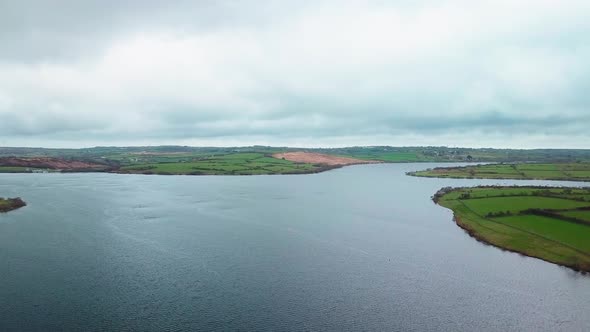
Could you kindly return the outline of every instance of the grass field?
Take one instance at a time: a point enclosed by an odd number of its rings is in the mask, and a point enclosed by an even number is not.
[[[544,164],[529,164],[525,163],[517,164],[500,164],[478,165],[459,167],[443,167],[413,172],[409,172],[408,175],[424,177],[457,178],[476,178],[499,179],[531,179],[556,180],[590,181],[590,163],[585,162],[583,163],[566,163]]]
[[[454,212],[457,224],[478,239],[498,247],[580,270],[590,272],[590,188],[502,187],[477,187],[473,188],[443,188],[434,196],[434,200],[439,204],[450,209]]]
[[[38,169],[29,168],[25,167],[9,166],[0,166],[0,173],[28,173],[32,172]]]
[[[590,210],[575,210],[571,211],[565,211],[558,213],[561,215],[568,217],[576,218],[582,220],[586,221],[590,223]],[[589,244],[590,243],[590,239],[588,239]]]
[[[203,157],[168,156],[168,161],[162,161],[160,156],[156,156],[159,162],[151,163],[146,163],[143,160],[121,167],[119,172],[128,173],[153,174],[176,174],[199,175],[244,175],[267,174],[290,174],[311,173],[324,170],[324,167],[309,164],[295,163],[290,161],[268,157],[261,153],[234,153],[236,154],[218,155]],[[188,158],[179,160],[177,158]]]
[[[417,153],[405,152],[368,152],[364,153],[360,152],[354,152],[356,153],[345,154],[339,155],[345,157],[349,157],[366,160],[377,160],[387,162],[414,162],[427,161],[428,159],[423,156],[419,156]]]

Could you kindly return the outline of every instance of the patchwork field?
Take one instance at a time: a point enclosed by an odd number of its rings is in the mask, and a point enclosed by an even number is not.
[[[327,166],[307,163],[299,163],[287,160],[273,158],[260,153],[234,153],[236,154],[218,155],[207,157],[194,157],[187,160],[173,161],[162,161],[161,159],[156,163],[147,163],[141,162],[121,167],[117,172],[124,173],[159,174],[213,175],[244,175],[267,174],[297,174],[318,172],[327,169]],[[179,158],[179,156],[174,156],[174,158]]]
[[[443,167],[413,172],[409,172],[408,175],[424,177],[457,178],[475,178],[498,179],[531,179],[554,180],[590,181],[590,163],[585,162],[583,163],[566,163],[544,164],[530,164],[526,163],[514,164],[500,164],[478,165],[459,167]]]
[[[471,235],[480,240],[498,247],[580,270],[590,272],[590,188],[501,187],[477,187],[473,188],[443,188],[432,197],[437,203],[452,210],[455,216],[456,223]]]

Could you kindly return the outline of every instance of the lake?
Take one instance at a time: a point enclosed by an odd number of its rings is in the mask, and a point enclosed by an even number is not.
[[[442,164],[385,164],[348,167],[318,174],[274,176],[157,176],[102,174],[0,174],[0,196],[21,196],[30,206],[0,216],[0,331],[68,330],[77,331],[196,331],[200,330],[289,331],[306,330],[357,331],[361,330],[474,331],[478,330],[585,331],[590,327],[590,277],[537,259],[525,257],[479,243],[454,224],[451,211],[434,204],[429,197],[442,187],[486,184],[585,185],[589,184],[545,181],[431,179],[405,176],[405,172]]]

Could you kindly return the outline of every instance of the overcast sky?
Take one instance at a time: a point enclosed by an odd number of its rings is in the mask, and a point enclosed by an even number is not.
[[[297,146],[400,145],[439,145],[480,147],[557,147],[590,148],[590,1],[499,0],[487,1],[261,1],[124,1],[118,0],[86,1],[0,0],[0,146],[78,147],[100,145],[147,145],[176,144],[202,146],[284,145]]]

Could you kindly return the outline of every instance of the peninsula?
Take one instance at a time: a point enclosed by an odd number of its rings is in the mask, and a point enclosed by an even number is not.
[[[497,247],[571,268],[579,271],[590,272],[590,200],[590,188],[536,187],[501,187],[497,186],[485,187],[481,186],[469,188],[443,188],[432,197],[436,203],[453,211],[455,223],[474,238]]]
[[[440,167],[407,173],[408,175],[422,177],[451,178],[490,179],[538,180],[584,181],[590,181],[590,162],[580,162],[532,163],[488,164],[470,165],[468,166]]]

